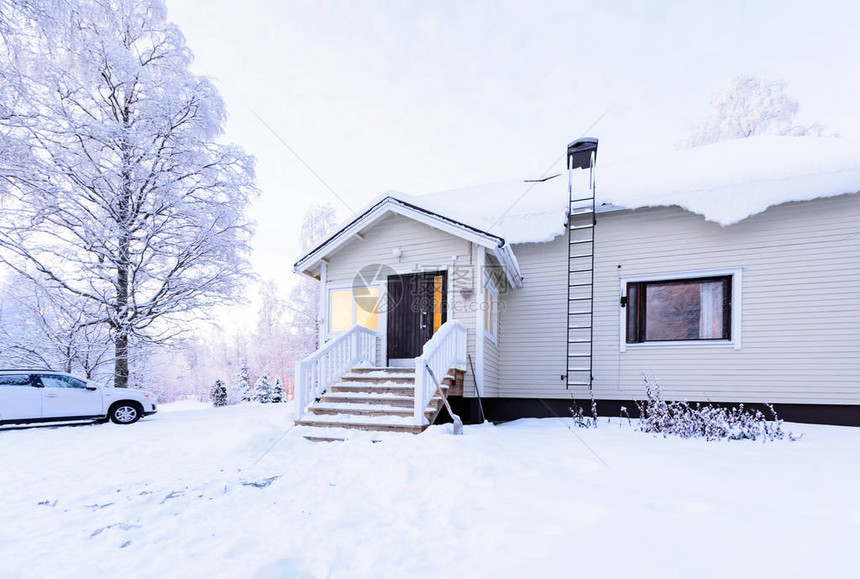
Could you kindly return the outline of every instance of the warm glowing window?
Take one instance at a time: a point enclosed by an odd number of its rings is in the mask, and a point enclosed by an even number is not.
[[[346,289],[342,290],[331,290],[329,302],[330,306],[329,313],[330,331],[335,332],[342,332],[347,330],[353,325],[353,302],[352,289]]]
[[[378,321],[379,287],[366,287],[360,288],[332,289],[329,293],[329,332],[343,332],[349,330],[352,326],[357,324],[372,330],[378,330]]]
[[[443,276],[436,276],[434,279],[434,332],[439,330],[442,324],[443,304]]]
[[[369,329],[378,330],[378,323],[379,287],[367,287],[355,290],[355,320],[357,324]]]

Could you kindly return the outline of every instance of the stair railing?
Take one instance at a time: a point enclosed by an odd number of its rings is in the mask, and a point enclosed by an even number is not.
[[[307,406],[322,395],[324,391],[339,380],[344,374],[357,365],[364,364],[377,365],[378,339],[377,333],[362,326],[355,325],[348,331],[330,341],[309,356],[295,364],[294,396],[295,400],[296,418],[300,418],[305,412]]]
[[[441,326],[424,346],[421,356],[415,359],[415,385],[413,422],[417,425],[423,425],[428,422],[425,416],[425,411],[436,392],[436,386],[427,369],[427,365],[440,380],[446,376],[451,369],[465,370],[467,357],[467,329],[461,322],[454,320],[449,320]]]

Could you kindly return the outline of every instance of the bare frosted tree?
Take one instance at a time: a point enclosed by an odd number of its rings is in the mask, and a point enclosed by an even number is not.
[[[332,231],[337,224],[334,208],[329,204],[319,204],[311,207],[304,215],[300,231],[300,243],[303,252],[307,252],[323,240],[323,238]]]
[[[320,287],[317,281],[304,277],[297,282],[290,295],[292,338],[292,349],[295,359],[299,359],[314,351],[319,346],[319,321]],[[300,241],[303,253],[309,251],[334,229],[336,224],[334,209],[329,205],[317,205],[310,208],[303,219],[300,235]]]
[[[254,367],[258,372],[273,371],[275,377],[283,377],[289,373],[290,363],[287,323],[287,305],[280,296],[276,283],[270,280],[261,284],[260,289],[261,304],[258,313],[257,327],[254,336],[251,359]]]
[[[728,89],[715,96],[711,102],[711,111],[707,120],[693,130],[687,145],[693,147],[725,140],[744,138],[762,134],[801,136],[807,135],[820,136],[826,131],[822,125],[816,124],[806,126],[796,125],[795,120],[799,107],[799,103],[785,93],[786,83],[779,81],[768,81],[745,75],[736,75],[730,78]]]
[[[47,290],[90,302],[95,312],[89,322],[106,326],[113,342],[115,386],[128,385],[130,343],[158,343],[176,336],[185,320],[214,304],[237,299],[248,268],[246,260],[250,227],[243,214],[250,196],[255,193],[252,158],[236,147],[218,142],[225,117],[224,105],[210,80],[189,73],[192,56],[179,29],[166,21],[165,5],[159,0],[51,0],[35,19],[16,2],[4,4],[4,51],[0,51],[0,80],[6,83],[0,117],[0,179],[5,213],[0,228],[0,259],[19,274],[44,283]]]
[[[69,297],[48,292],[42,284],[34,283],[31,279],[19,276],[7,285],[0,297],[0,366],[20,365],[53,368],[81,374],[88,379],[103,377],[104,369],[112,360],[106,328],[89,322],[94,316],[94,304],[84,299],[63,299]]]

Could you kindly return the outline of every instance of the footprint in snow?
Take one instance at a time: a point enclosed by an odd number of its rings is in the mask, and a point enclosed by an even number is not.
[[[103,505],[96,504],[88,505],[84,505],[84,507],[94,511],[96,510],[100,510],[113,505],[116,503],[110,502],[112,503],[101,504]]]
[[[242,486],[250,486],[261,489],[269,486],[275,481],[281,477],[281,475],[278,475],[257,481],[242,481]]]
[[[123,523],[114,523],[97,529],[90,534],[91,539],[99,535],[108,530],[116,528],[123,531],[127,531],[142,527],[139,525],[135,525]]]

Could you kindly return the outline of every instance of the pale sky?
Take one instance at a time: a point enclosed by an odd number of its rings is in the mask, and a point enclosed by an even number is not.
[[[417,194],[542,174],[565,153],[566,143],[579,137],[608,110],[588,135],[600,138],[600,157],[636,155],[641,150],[669,150],[683,140],[689,128],[706,117],[711,96],[726,87],[730,76],[739,73],[788,82],[787,93],[800,102],[799,124],[818,122],[846,137],[860,137],[860,8],[855,2],[737,2],[588,2],[571,0],[547,2],[375,2],[228,0],[168,0],[169,18],[181,27],[196,58],[193,71],[213,78],[228,106],[227,138],[257,157],[258,182],[263,194],[250,213],[257,223],[253,264],[262,277],[274,279],[285,291],[292,281],[291,266],[299,254],[297,235],[302,216],[311,203],[330,202],[343,220],[381,192],[393,189]],[[268,130],[256,113],[349,205],[344,205]]]

